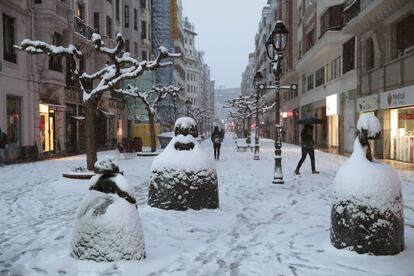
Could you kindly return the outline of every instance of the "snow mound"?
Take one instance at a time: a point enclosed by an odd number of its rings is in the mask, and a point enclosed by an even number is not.
[[[371,114],[362,114],[359,119],[357,125],[357,127],[358,131],[362,132],[364,130],[368,131],[368,138],[373,138],[377,136],[381,131],[381,124],[377,117],[375,115]]]
[[[83,260],[93,260],[99,262],[110,262],[124,260],[139,260],[145,258],[144,240],[139,213],[135,205],[128,202],[115,194],[109,194],[96,191],[90,191],[78,208],[75,218],[72,243],[71,246],[72,251],[71,255],[75,258]]]
[[[94,165],[95,173],[100,174],[115,173],[119,173],[119,168],[115,163],[114,158],[110,156],[105,156],[105,157],[98,160]]]
[[[334,194],[335,202],[344,202],[348,200],[363,206],[370,206],[384,212],[387,210],[394,212],[399,212],[402,208],[402,201],[396,201],[401,195],[401,185],[399,176],[395,169],[386,164],[380,162],[374,159],[373,162],[366,159],[366,147],[362,146],[357,138],[355,138],[353,154],[351,156],[337,172],[334,182]]]
[[[206,170],[215,171],[215,165],[212,159],[202,150],[200,146],[191,135],[183,136],[185,135],[179,135],[173,138],[161,154],[154,159],[151,169],[152,171],[170,169],[186,171],[193,171]],[[194,143],[194,148],[188,151],[186,150],[181,151],[176,149],[175,146],[176,142],[185,144],[188,143]]]

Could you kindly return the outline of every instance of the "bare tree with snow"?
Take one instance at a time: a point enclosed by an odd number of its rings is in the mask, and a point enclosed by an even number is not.
[[[149,123],[150,127],[151,147],[151,152],[155,152],[156,150],[155,123],[156,108],[159,103],[169,95],[175,97],[182,88],[180,87],[176,87],[171,85],[166,87],[161,87],[153,86],[149,91],[140,92],[138,87],[136,87],[129,85],[127,89],[122,90],[122,89],[116,91],[118,92],[126,94],[130,96],[136,97],[142,100],[148,113]]]
[[[119,88],[124,80],[130,79],[134,79],[142,75],[145,71],[152,70],[156,70],[161,67],[172,65],[172,62],[162,62],[162,59],[179,57],[180,54],[169,53],[166,47],[159,47],[159,53],[155,60],[149,61],[139,61],[131,56],[129,53],[124,51],[125,45],[125,41],[121,33],[117,33],[116,46],[113,48],[106,47],[100,35],[94,32],[91,42],[95,47],[96,51],[107,57],[108,63],[101,69],[91,74],[80,71],[80,63],[83,53],[71,44],[68,47],[56,46],[40,41],[35,41],[28,39],[23,40],[20,45],[15,47],[30,54],[45,54],[49,56],[65,57],[71,64],[75,65],[72,71],[72,76],[79,91],[82,92],[85,111],[85,122],[87,161],[88,170],[92,170],[97,159],[96,139],[95,130],[96,112],[100,100],[104,92],[110,91],[114,91]],[[85,88],[86,82],[95,84],[91,90]]]

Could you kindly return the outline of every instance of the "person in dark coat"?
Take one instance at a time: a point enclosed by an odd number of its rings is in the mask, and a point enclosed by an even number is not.
[[[7,136],[0,128],[0,166],[4,166],[5,160],[5,148],[6,150],[8,143]]]
[[[315,168],[315,156],[314,149],[313,130],[313,126],[311,125],[305,125],[304,128],[301,133],[301,134],[302,156],[296,168],[295,173],[296,175],[300,175],[299,171],[301,166],[306,158],[307,155],[309,154],[311,161],[312,174],[319,174],[319,173]]]
[[[221,144],[223,139],[222,134],[217,125],[216,127],[215,125],[213,133],[211,135],[211,141],[213,142],[214,152],[214,158],[218,160],[220,156],[220,152]]]

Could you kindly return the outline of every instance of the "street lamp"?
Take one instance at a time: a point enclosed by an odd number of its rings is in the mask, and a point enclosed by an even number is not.
[[[253,81],[253,85],[256,90],[256,120],[255,139],[255,143],[254,160],[260,160],[260,154],[259,133],[259,101],[265,88],[265,84],[263,82],[264,78],[261,72],[258,71],[255,75]]]
[[[289,33],[282,21],[277,21],[274,29],[270,35],[266,42],[266,48],[267,54],[272,63],[273,73],[275,77],[275,89],[276,95],[275,99],[276,103],[275,105],[276,113],[275,136],[275,162],[274,175],[273,184],[283,184],[284,182],[283,178],[281,149],[282,145],[281,131],[280,118],[280,76],[282,72],[281,69],[281,62],[283,58],[283,51],[287,45],[288,37]]]
[[[187,118],[189,115],[189,109],[191,108],[192,104],[192,103],[189,98],[185,101],[185,105],[187,110]]]

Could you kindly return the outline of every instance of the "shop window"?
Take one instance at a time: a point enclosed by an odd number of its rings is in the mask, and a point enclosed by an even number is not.
[[[402,161],[414,163],[414,108],[410,107],[411,108],[392,109],[390,114],[391,138],[391,158]]]
[[[147,39],[147,26],[146,21],[142,21],[141,24],[141,38],[143,39]]]
[[[5,14],[3,14],[3,48],[4,60],[15,63],[17,62],[16,50],[14,47],[16,37],[16,33],[15,18],[9,16]]]
[[[112,20],[111,18],[107,16],[106,19],[106,33],[109,38],[112,38]]]
[[[138,45],[135,41],[134,44],[134,57],[136,57],[137,59],[138,53]]]
[[[7,96],[7,101],[6,105],[7,113],[7,128],[8,142],[11,144],[17,144],[19,147],[21,143],[21,98],[16,96]]]
[[[125,28],[129,28],[129,7],[130,6],[126,5],[124,7],[124,24]]]
[[[407,52],[413,49],[414,49],[414,33],[412,29],[414,25],[414,14],[411,14],[396,24],[397,34],[396,32],[397,46],[397,52],[399,56],[403,55]]]
[[[95,30],[95,31],[99,33],[100,31],[99,24],[100,26],[99,13],[95,12],[93,15],[93,26]]]
[[[62,56],[52,55],[49,57],[49,69],[52,70],[60,72],[63,72],[62,61]],[[52,44],[56,46],[60,46],[61,44],[61,35],[55,32],[52,38]]]
[[[366,70],[369,70],[373,68],[374,66],[374,49],[373,42],[372,38],[368,38],[365,45],[365,56],[366,66]]]
[[[355,38],[352,38],[343,45],[343,71],[344,75],[345,73],[354,69],[355,69]]]

